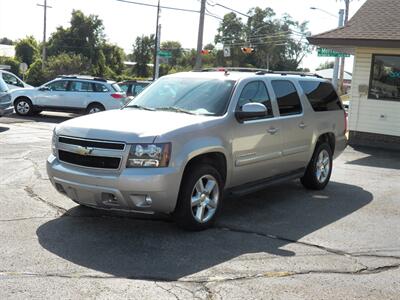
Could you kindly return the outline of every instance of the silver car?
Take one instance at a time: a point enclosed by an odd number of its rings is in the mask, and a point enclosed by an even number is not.
[[[61,76],[37,88],[23,89],[12,91],[12,98],[16,113],[22,116],[38,114],[43,111],[57,111],[66,112],[85,113],[89,114],[107,110],[120,108],[127,103],[126,95],[120,88],[116,82],[94,77],[70,75],[72,76]]]
[[[194,230],[204,229],[212,225],[220,210],[224,195],[241,195],[261,189],[272,183],[299,178],[304,186],[311,189],[322,189],[328,184],[332,170],[332,160],[343,152],[346,145],[346,118],[341,102],[330,82],[313,76],[261,72],[236,72],[228,70],[222,71],[194,72],[180,73],[163,77],[147,88],[123,109],[110,111],[72,119],[58,125],[53,131],[52,152],[47,161],[47,171],[51,182],[57,190],[81,205],[102,209],[132,211],[151,214],[157,212],[171,214],[182,227]]]
[[[12,105],[11,96],[9,90],[7,86],[4,82],[0,81],[0,117],[3,116],[11,114],[14,110],[13,106]]]

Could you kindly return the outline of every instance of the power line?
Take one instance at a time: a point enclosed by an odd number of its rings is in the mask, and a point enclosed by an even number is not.
[[[140,2],[127,0],[114,0],[116,1],[125,3],[138,5],[157,8],[159,6],[157,5]],[[200,11],[189,9],[175,7],[167,6],[161,6],[160,4],[160,8],[164,9],[180,11],[194,13],[200,13]],[[207,13],[205,15],[215,18],[220,19],[222,19],[214,15]]]
[[[219,3],[213,2],[215,3],[210,3],[209,1],[206,3],[212,6],[219,6],[231,11],[235,12],[235,13],[239,14],[248,18],[252,17],[248,15],[232,8],[226,6]]]

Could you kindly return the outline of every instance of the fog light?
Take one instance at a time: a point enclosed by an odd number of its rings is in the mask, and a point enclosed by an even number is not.
[[[145,203],[150,206],[151,204],[152,206],[152,200],[150,196],[148,195],[146,195],[145,199]]]

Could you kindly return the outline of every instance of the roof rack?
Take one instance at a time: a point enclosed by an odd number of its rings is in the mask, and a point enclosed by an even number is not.
[[[100,77],[95,77],[87,75],[59,75],[58,78],[73,79],[93,80],[97,81],[106,82],[108,80]]]
[[[310,76],[318,78],[323,78],[323,77],[315,73],[306,72],[292,71],[274,71],[266,69],[257,68],[235,67],[219,67],[215,68],[208,68],[193,72],[206,72],[221,71],[230,72],[228,71],[245,72],[253,72],[257,75],[272,74],[280,75],[284,76],[289,75],[296,75],[306,77],[306,76]]]
[[[246,72],[260,72],[269,73],[273,72],[267,69],[256,68],[238,67],[217,67],[215,68],[208,68],[197,71],[198,70],[194,70],[194,72],[204,72],[223,71],[227,71]]]

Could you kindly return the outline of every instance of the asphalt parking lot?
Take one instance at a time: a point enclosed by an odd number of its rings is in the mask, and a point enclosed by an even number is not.
[[[0,299],[75,298],[202,299],[398,299],[400,295],[400,153],[366,148],[355,149],[348,147],[344,154],[334,162],[334,171],[330,183],[324,191],[317,192],[304,190],[298,181],[282,184],[242,198],[226,199],[222,214],[214,229],[196,233],[179,230],[167,217],[160,216],[148,217],[136,215],[110,213],[80,207],[53,189],[48,180],[45,169],[45,162],[50,150],[51,133],[55,124],[72,116],[65,114],[47,114],[27,119],[14,116],[0,120]]]

